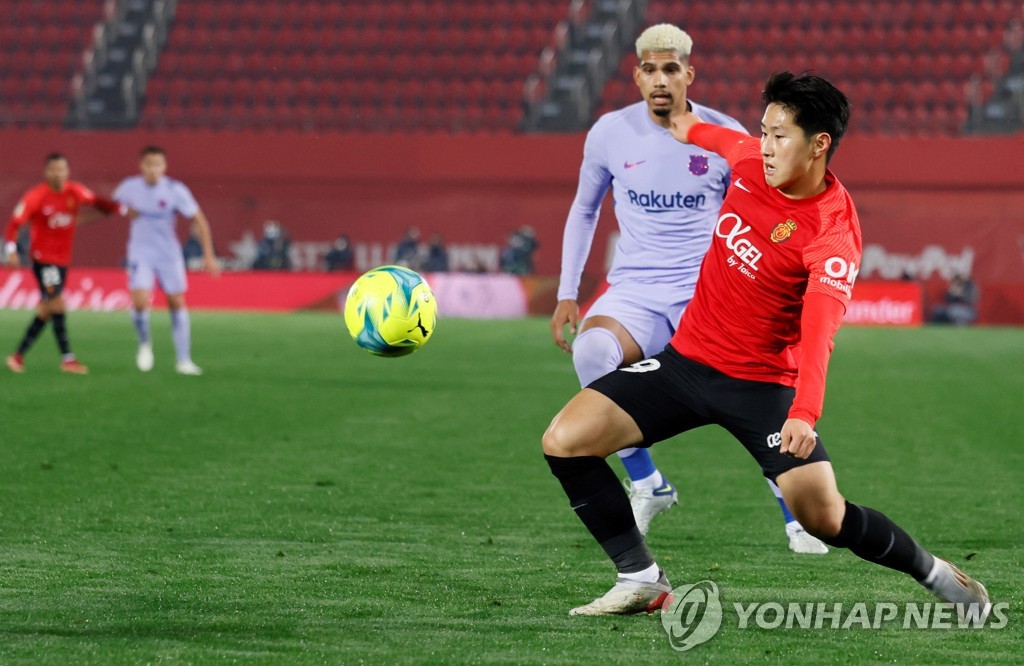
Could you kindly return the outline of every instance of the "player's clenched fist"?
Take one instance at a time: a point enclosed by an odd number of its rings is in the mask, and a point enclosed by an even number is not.
[[[810,424],[800,419],[791,418],[786,420],[781,431],[781,443],[780,452],[785,455],[789,455],[801,459],[807,458],[813,450],[817,441],[817,435]]]

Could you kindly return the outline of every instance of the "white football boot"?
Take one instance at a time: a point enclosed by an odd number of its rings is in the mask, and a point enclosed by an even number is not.
[[[986,587],[964,573],[948,561],[935,557],[932,571],[921,584],[933,594],[944,601],[956,604],[957,615],[963,621],[975,620],[977,626],[982,626],[990,613],[992,605]]]
[[[804,554],[827,554],[829,550],[826,544],[803,529],[798,522],[794,521],[786,524],[786,531],[788,539],[788,545],[789,549],[797,553]]]
[[[144,343],[139,345],[136,357],[136,362],[138,369],[142,372],[147,372],[151,371],[154,365],[154,357],[151,343]]]
[[[672,590],[663,570],[659,570],[659,580],[654,583],[644,583],[618,577],[616,584],[604,595],[585,605],[569,610],[569,616],[622,615],[628,615],[646,612],[651,613],[659,609]]]
[[[181,361],[176,364],[176,371],[178,374],[192,376],[199,376],[203,374],[203,370],[193,362],[191,360],[187,361]]]
[[[666,480],[660,488],[652,490],[645,488],[640,488],[635,485],[628,478],[624,480],[624,486],[627,492],[636,523],[642,535],[646,536],[651,520],[658,514],[668,510],[678,503],[678,496],[675,487]]]

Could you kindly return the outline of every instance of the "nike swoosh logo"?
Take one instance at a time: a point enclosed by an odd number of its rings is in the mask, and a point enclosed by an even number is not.
[[[630,163],[627,161],[624,162],[624,169],[630,169],[646,162],[646,160],[643,160],[632,163]]]
[[[745,191],[745,192],[752,193],[749,189],[742,185],[742,178],[738,178],[735,183],[735,186]]]

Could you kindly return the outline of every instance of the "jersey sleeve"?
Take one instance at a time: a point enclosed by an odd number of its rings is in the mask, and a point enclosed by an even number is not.
[[[5,242],[17,242],[18,228],[27,221],[34,212],[37,205],[33,192],[30,191],[23,196],[16,205],[8,222],[5,232]]]
[[[687,138],[691,143],[716,153],[727,160],[731,168],[734,168],[739,161],[751,157],[752,153],[759,152],[759,140],[743,132],[710,123],[699,123],[690,129]]]
[[[120,212],[122,206],[112,199],[100,196],[84,185],[80,183],[74,183],[74,187],[75,195],[80,204],[90,205],[103,212],[109,214]]]
[[[612,180],[605,155],[605,148],[599,132],[591,130],[586,139],[577,192],[568,214],[563,237],[561,272],[557,299],[562,300],[576,300],[583,270],[590,251],[596,228],[601,204]]]
[[[195,217],[200,209],[196,200],[188,187],[184,184],[180,182],[175,182],[174,187],[175,209],[184,217],[190,219]]]
[[[97,195],[92,190],[81,183],[74,182],[68,184],[69,188],[73,191],[75,197],[80,204],[91,205],[95,203],[97,199]]]
[[[846,307],[838,301],[820,293],[807,293],[804,299],[801,321],[801,336],[799,348],[799,361],[794,400],[788,416],[806,421],[813,427],[822,412],[824,399],[828,363],[834,344],[833,339],[841,324]]]
[[[821,234],[805,248],[803,258],[809,274],[801,317],[801,332],[796,393],[789,415],[804,420],[813,425],[820,416],[823,408],[828,361],[834,345],[833,339],[840,326],[852,293],[860,262],[859,238],[853,231],[856,227],[855,220],[842,218],[842,213],[834,213]]]
[[[855,235],[846,225],[834,224],[806,247],[803,254],[804,263],[809,275],[806,293],[820,293],[831,297],[842,303],[844,309],[851,299],[853,286],[859,269],[861,251]]]

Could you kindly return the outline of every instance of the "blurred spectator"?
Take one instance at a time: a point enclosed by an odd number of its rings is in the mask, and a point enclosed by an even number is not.
[[[528,275],[533,273],[534,267],[534,253],[539,245],[532,227],[524,226],[510,234],[506,245],[500,252],[500,267],[503,272],[521,275]]]
[[[32,262],[29,254],[30,238],[30,224],[25,224],[20,227],[16,243],[17,247],[17,252],[21,266],[31,266]]]
[[[972,324],[977,318],[977,305],[979,297],[979,291],[975,283],[970,277],[957,274],[953,276],[943,298],[943,303],[933,309],[930,321],[937,323],[945,323],[963,326]]]
[[[534,253],[539,246],[536,236],[535,230],[530,226],[522,226],[519,231],[523,241],[524,251],[528,256],[529,269],[532,274],[534,263],[533,257]]]
[[[252,268],[258,270],[269,270],[286,271],[291,270],[290,247],[290,238],[282,226],[276,220],[269,220],[264,223],[263,236],[258,245],[257,255]]]
[[[324,257],[325,267],[327,271],[347,271],[353,269],[354,262],[354,258],[349,239],[346,235],[342,234],[337,237],[330,250]]]
[[[466,273],[479,274],[484,274],[489,272],[489,268],[481,257],[477,256],[472,256],[464,259],[461,271]]]
[[[393,264],[405,266],[417,271],[420,258],[420,230],[416,227],[408,227],[405,232],[402,238],[395,246],[392,259]]]
[[[429,272],[447,272],[449,269],[449,263],[448,254],[440,234],[435,233],[431,235],[429,243],[426,249],[426,254],[421,265],[422,270]]]
[[[182,247],[183,256],[187,270],[201,270],[203,266],[203,248],[195,229],[191,230],[188,238]]]

